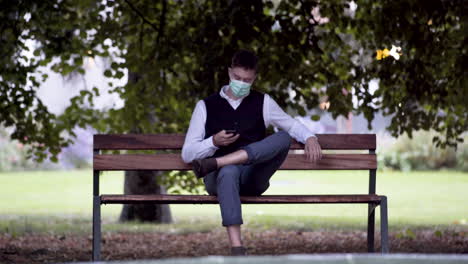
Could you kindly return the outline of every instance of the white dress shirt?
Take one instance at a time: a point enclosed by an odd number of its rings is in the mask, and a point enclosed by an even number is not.
[[[205,139],[205,126],[207,115],[206,110],[206,106],[203,100],[200,100],[193,111],[189,127],[182,150],[182,158],[184,162],[189,163],[196,159],[202,159],[213,155],[218,149],[213,143],[212,135]],[[307,127],[284,112],[274,100],[269,95],[265,94],[263,108],[263,118],[265,123],[265,127],[272,125],[289,133],[291,137],[304,144],[305,144],[307,137],[315,136]],[[243,98],[233,99],[227,96],[224,90],[230,87],[227,85],[222,87],[220,94],[222,98],[226,99],[233,109],[237,109],[242,102]]]

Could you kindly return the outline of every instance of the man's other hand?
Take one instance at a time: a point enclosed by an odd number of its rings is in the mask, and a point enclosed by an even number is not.
[[[229,145],[234,142],[238,139],[240,135],[239,134],[227,133],[226,132],[224,129],[213,136],[213,144],[218,147],[225,146]]]
[[[308,160],[315,163],[316,162],[322,158],[322,153],[321,148],[316,137],[311,137],[307,138],[305,146],[305,152],[307,159]]]

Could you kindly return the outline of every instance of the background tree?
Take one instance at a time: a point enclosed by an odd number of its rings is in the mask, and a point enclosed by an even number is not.
[[[162,133],[185,132],[195,103],[228,82],[227,70],[233,53],[242,47],[254,51],[260,56],[259,75],[254,88],[272,95],[282,107],[302,115],[317,106],[320,97],[326,96],[331,103],[329,110],[334,117],[352,112],[361,113],[370,121],[378,110],[393,118],[388,130],[395,136],[421,129],[439,131],[443,136],[433,140],[438,145],[455,145],[467,127],[467,106],[463,96],[468,93],[467,77],[464,73],[467,67],[467,6],[463,0],[415,1],[356,1],[357,9],[353,9],[354,2],[340,0],[326,1],[215,1],[137,0],[105,1],[80,0],[58,1],[3,1],[0,5],[0,93],[0,123],[13,129],[12,138],[34,146],[32,152],[40,161],[50,155],[53,160],[62,147],[73,141],[73,127],[91,125],[103,133]],[[71,100],[69,107],[59,116],[50,113],[35,93],[47,76],[38,74],[41,66],[47,66],[64,76],[84,74],[83,63],[86,57],[107,57],[109,66],[104,73],[106,77],[121,79],[128,72],[129,80],[126,85],[113,87],[112,92],[118,93],[125,102],[124,108],[99,111],[94,108],[93,97],[98,94],[98,89],[84,90]],[[174,191],[182,189],[195,190],[201,183],[188,173],[172,173],[158,178]],[[120,219],[130,218],[163,221],[162,207],[125,208]],[[125,191],[143,190],[142,183],[153,182],[154,174],[126,176]],[[403,54],[399,61],[389,58],[378,61],[375,57],[377,49],[390,48],[392,44],[401,46]],[[369,91],[368,82],[374,79],[379,80],[379,90]],[[27,56],[29,39],[35,42],[32,56]],[[163,191],[155,184],[147,192]],[[357,104],[353,104],[352,97],[357,98]]]

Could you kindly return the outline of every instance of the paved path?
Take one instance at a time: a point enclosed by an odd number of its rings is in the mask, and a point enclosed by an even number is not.
[[[195,258],[180,258],[160,260],[121,261],[111,262],[93,262],[96,264],[102,263],[113,264],[222,264],[307,264],[396,264],[468,264],[468,255],[454,254],[390,254],[386,255],[374,254],[318,254],[314,255],[292,255],[270,256],[227,257],[221,256],[215,256]],[[83,264],[92,262],[80,262]]]

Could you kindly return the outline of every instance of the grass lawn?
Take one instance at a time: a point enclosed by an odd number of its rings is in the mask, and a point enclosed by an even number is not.
[[[92,209],[92,170],[82,170],[78,171],[0,172],[0,232],[20,232],[47,231],[66,232],[72,230],[89,232]],[[390,228],[399,229],[407,227],[414,228],[432,226],[438,226],[442,228],[455,228],[468,229],[468,173],[448,171],[408,172],[377,172],[377,193],[387,195],[389,203],[389,220]],[[244,205],[243,210],[245,227],[260,228],[268,228],[275,227],[289,229],[341,229],[354,228],[365,229],[367,205]],[[273,176],[268,194],[325,194],[366,193],[368,186],[368,173],[364,171],[282,171]],[[119,230],[123,228],[131,230],[167,230],[176,232],[187,230],[211,230],[214,226],[220,226],[220,215],[218,205],[171,205],[172,211],[176,224],[163,226],[135,224],[123,225],[116,223],[122,205],[107,205],[102,207],[102,214],[104,222],[104,230]],[[101,193],[112,194],[123,193],[123,172],[106,172],[101,177]],[[379,210],[377,210],[377,222],[379,219]]]

